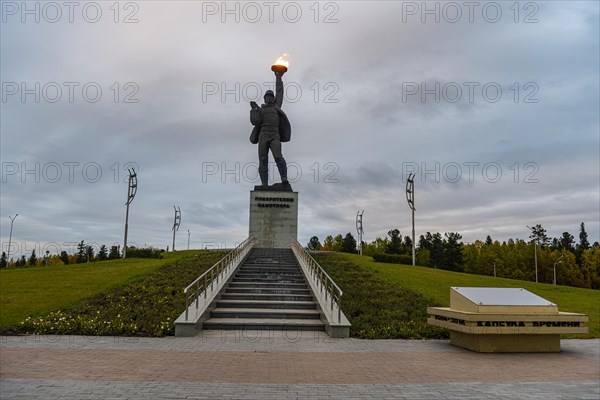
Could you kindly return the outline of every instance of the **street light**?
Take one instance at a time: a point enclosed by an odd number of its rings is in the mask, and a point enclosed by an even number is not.
[[[362,217],[364,213],[364,210],[361,211],[357,211],[356,222],[356,227],[358,235],[358,249],[359,255],[362,255],[362,240],[364,232],[363,228]]]
[[[127,244],[128,225],[129,205],[133,200],[137,192],[137,175],[132,167],[129,171],[129,177],[128,192],[126,206],[126,217],[125,226],[124,241],[123,254],[123,258],[126,258]]]
[[[538,281],[538,272],[537,253],[537,239],[538,241],[537,237],[535,241],[534,239],[534,252],[535,268],[535,272],[536,284]],[[532,236],[534,231],[532,227],[526,226],[528,228],[532,231]]]
[[[412,264],[414,267],[416,263],[415,256],[415,210],[414,187],[414,179],[415,175],[412,173],[407,177],[406,190],[406,196],[408,204],[412,211]]]
[[[11,261],[10,260],[11,241],[12,237],[13,225],[15,219],[17,218],[18,214],[18,213],[13,217],[11,219],[10,215],[9,217],[11,220],[11,225],[9,239],[8,249],[7,262]]]
[[[557,263],[561,263],[562,262],[561,260],[564,256],[564,254],[563,253],[554,263],[554,272],[553,283],[555,286],[557,281],[556,276],[556,267]]]
[[[181,212],[179,208],[174,206],[175,213],[174,220],[173,229],[172,227],[173,233],[173,240],[172,251],[175,251],[175,234],[178,229],[179,229],[181,220]]]

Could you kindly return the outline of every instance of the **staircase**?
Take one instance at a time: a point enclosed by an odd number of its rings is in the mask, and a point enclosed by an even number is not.
[[[321,331],[325,330],[325,325],[320,319],[320,313],[309,289],[299,265],[291,249],[254,248],[250,253],[229,284],[224,287],[214,309],[210,313],[210,318],[203,322],[203,330],[294,330]]]

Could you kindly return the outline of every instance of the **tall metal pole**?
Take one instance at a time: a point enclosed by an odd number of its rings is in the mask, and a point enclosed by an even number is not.
[[[535,268],[535,273],[536,283],[538,283],[538,270],[537,253],[537,242],[538,241],[534,242],[534,250]]]
[[[129,205],[133,200],[137,192],[137,174],[133,168],[129,170],[129,175],[128,192],[126,206],[126,215],[124,235],[123,258],[126,258],[127,246],[128,225]]]
[[[188,243],[187,250],[189,250],[190,246],[190,237],[191,233],[190,230],[186,231],[188,232]]]
[[[362,255],[362,246],[364,230],[363,231],[362,217],[364,213],[364,210],[361,211],[357,211],[356,221],[356,225],[358,236],[358,249],[359,255]]]
[[[530,238],[534,239],[534,253],[535,273],[535,278],[536,284],[538,281],[538,269],[537,254],[538,238],[533,238],[532,236],[534,236],[534,231],[532,227],[526,226],[532,231],[532,235],[531,234]]]
[[[181,220],[181,212],[179,208],[174,206],[175,214],[173,228],[172,227],[173,233],[173,238],[172,251],[175,251],[175,234],[178,229],[179,229]]]
[[[10,261],[10,257],[11,243],[13,227],[14,220],[17,218],[18,214],[18,213],[13,217],[8,216],[11,220],[11,226],[10,231],[8,248],[7,263]]]
[[[412,211],[412,265],[415,266],[416,264],[416,254],[415,231],[415,210],[414,185],[414,179],[415,175],[412,173],[407,177],[406,191],[406,195],[408,204]]]

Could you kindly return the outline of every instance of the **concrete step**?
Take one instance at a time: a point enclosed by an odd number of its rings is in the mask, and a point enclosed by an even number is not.
[[[287,277],[283,278],[273,277],[269,278],[251,277],[235,277],[232,282],[239,283],[252,283],[256,282],[271,283],[294,284],[306,284],[304,278],[293,278]]]
[[[263,278],[267,279],[272,278],[302,278],[305,276],[301,273],[260,273],[246,272],[240,271],[236,273],[235,277],[246,278]]]
[[[268,294],[303,295],[310,295],[310,290],[306,289],[274,288],[247,288],[229,287],[225,289],[225,293],[245,293]]]
[[[312,295],[303,295],[281,294],[264,294],[242,293],[223,293],[220,297],[224,300],[257,300],[280,301],[313,301]]]
[[[273,329],[317,331],[323,331],[325,327],[323,322],[319,320],[293,319],[262,319],[240,318],[211,318],[203,322],[203,329],[210,330],[271,330]]]
[[[225,308],[217,307],[211,311],[211,318],[241,318],[246,319],[250,318],[273,319],[319,319],[320,315],[319,310],[293,309],[283,309],[261,308]]]
[[[229,288],[279,288],[302,289],[307,289],[307,284],[303,283],[288,283],[266,282],[259,282],[261,281],[253,282],[239,282],[233,281],[229,284]]]
[[[301,272],[300,268],[296,267],[259,267],[247,266],[243,266],[237,271],[244,272],[289,272],[296,273]]]
[[[259,308],[263,309],[267,308],[274,309],[302,309],[307,310],[312,309],[316,309],[316,304],[312,301],[283,301],[261,300],[230,300],[222,299],[217,301],[216,306],[219,308]]]
[[[298,263],[294,261],[288,262],[274,262],[270,263],[256,262],[251,262],[247,261],[241,266],[263,267],[281,267],[285,268],[288,267],[294,267],[298,269],[299,265]]]

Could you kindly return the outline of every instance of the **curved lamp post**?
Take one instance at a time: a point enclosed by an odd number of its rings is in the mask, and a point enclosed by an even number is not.
[[[173,238],[172,251],[175,251],[175,234],[178,229],[179,229],[181,220],[181,212],[179,207],[174,207],[175,213],[174,220],[173,229],[172,227],[173,233]]]
[[[137,187],[138,183],[137,178],[137,174],[133,168],[129,170],[129,175],[128,192],[126,206],[126,215],[124,237],[123,258],[126,258],[127,246],[128,224],[129,206],[133,200],[137,192]]]
[[[414,267],[416,262],[415,257],[415,249],[416,246],[415,241],[415,209],[414,186],[414,179],[415,175],[412,173],[407,177],[406,190],[406,196],[408,204],[412,211],[412,264]]]
[[[557,263],[561,263],[564,256],[564,254],[563,254],[554,262],[553,275],[553,285],[555,285],[557,284],[556,273],[556,267]]]
[[[13,226],[14,220],[17,218],[18,214],[18,213],[13,217],[8,216],[11,220],[11,226],[10,231],[8,248],[7,261],[8,263],[10,260],[10,255],[11,245]]]
[[[359,255],[362,255],[362,246],[364,230],[363,231],[362,217],[364,213],[364,210],[361,211],[357,211],[356,222],[356,226],[358,237],[358,251]]]

